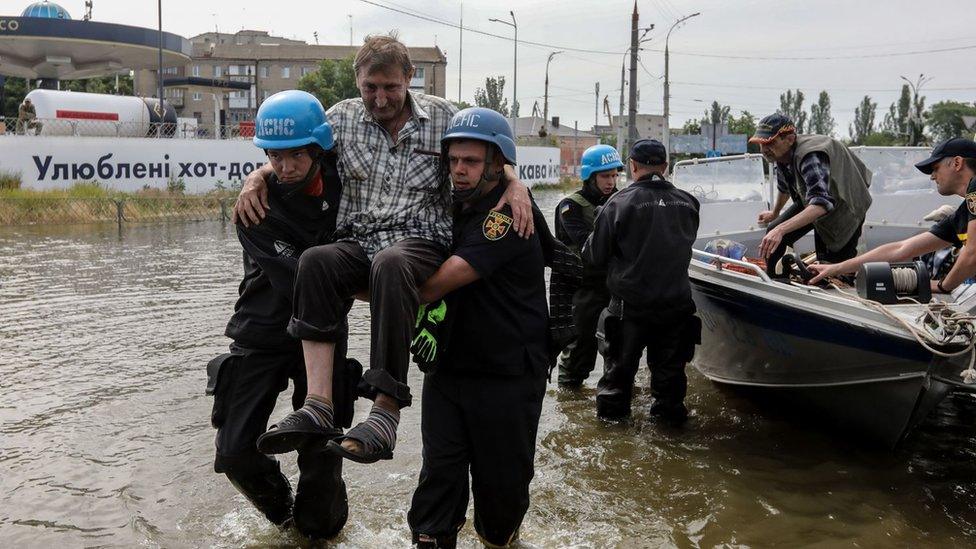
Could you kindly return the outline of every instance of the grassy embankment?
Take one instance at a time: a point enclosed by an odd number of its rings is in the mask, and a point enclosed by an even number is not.
[[[222,206],[226,212],[237,193],[234,189],[218,188],[208,193],[199,195],[185,195],[182,181],[172,181],[166,189],[146,189],[135,192],[121,192],[110,188],[96,181],[77,183],[65,189],[40,190],[22,189],[19,175],[0,171],[0,225],[92,223],[97,222],[118,222],[120,213],[123,221],[131,222],[152,221],[220,219]]]

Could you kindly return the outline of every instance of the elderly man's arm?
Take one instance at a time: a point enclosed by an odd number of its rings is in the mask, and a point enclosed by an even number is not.
[[[266,215],[266,211],[269,209],[267,180],[274,172],[269,162],[254,170],[248,175],[233,209],[232,222],[236,224],[241,223],[244,227],[260,224]]]
[[[513,226],[519,235],[527,239],[534,233],[534,226],[531,202],[528,187],[519,180],[513,167],[506,164],[504,168],[506,179],[509,183],[503,196],[493,210],[500,211],[507,203],[511,208],[513,215]]]

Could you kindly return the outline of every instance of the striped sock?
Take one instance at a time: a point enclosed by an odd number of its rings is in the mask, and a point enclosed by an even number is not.
[[[333,416],[334,418],[333,405],[332,400],[315,395],[307,395],[303,407],[297,411],[305,414],[318,426],[326,429],[330,429],[334,427]]]
[[[367,418],[362,424],[369,428],[377,434],[377,438],[387,447],[391,450],[395,448],[397,429],[400,417],[399,411],[391,411],[374,404]]]

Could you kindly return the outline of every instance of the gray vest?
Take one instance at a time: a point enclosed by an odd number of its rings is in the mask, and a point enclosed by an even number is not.
[[[873,174],[859,158],[840,142],[827,136],[817,135],[798,135],[792,163],[794,173],[796,190],[802,205],[806,206],[806,186],[800,170],[800,162],[807,155],[814,152],[822,152],[828,156],[830,164],[829,190],[834,202],[834,209],[814,221],[814,229],[830,250],[839,250],[850,240],[856,231],[864,222],[866,213],[872,202],[868,188]]]

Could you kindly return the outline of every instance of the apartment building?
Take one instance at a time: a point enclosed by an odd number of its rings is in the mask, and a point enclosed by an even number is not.
[[[265,31],[243,30],[232,34],[210,32],[191,37],[192,51],[191,61],[185,66],[164,68],[165,95],[182,118],[193,118],[202,123],[234,124],[253,119],[257,108],[263,100],[280,91],[296,88],[300,77],[316,70],[322,59],[338,60],[354,56],[359,46],[325,45],[309,44],[303,41],[271,36]],[[416,69],[410,84],[410,90],[444,97],[446,88],[446,57],[437,46],[408,48]],[[147,70],[136,73],[135,86],[137,95],[155,96],[157,87],[156,71]]]

